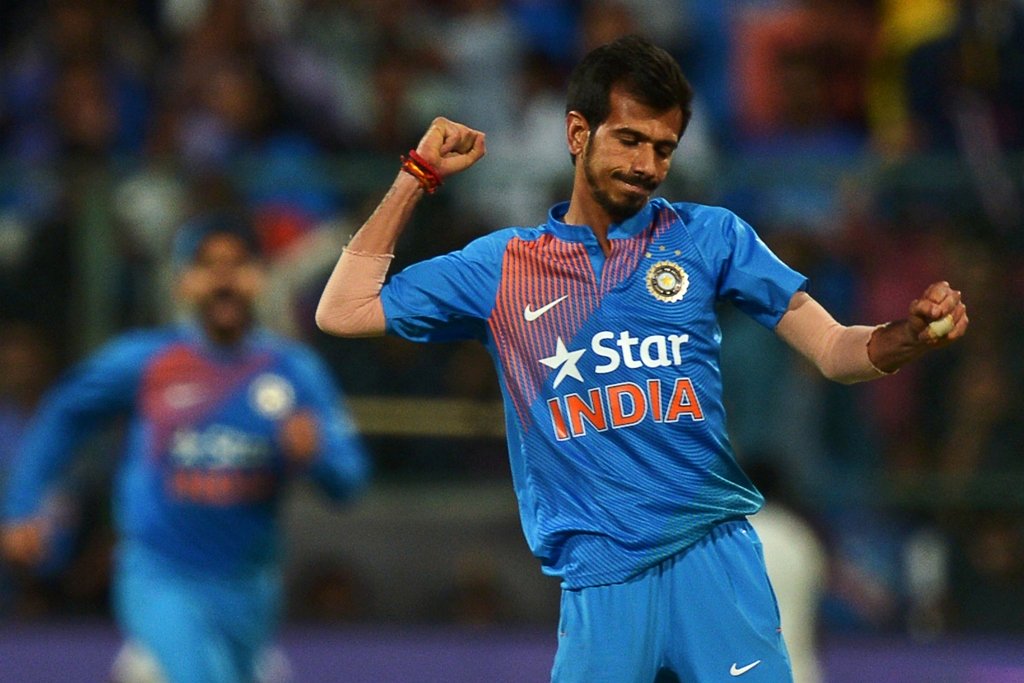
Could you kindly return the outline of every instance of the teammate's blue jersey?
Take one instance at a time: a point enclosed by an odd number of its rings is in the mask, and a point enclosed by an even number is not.
[[[546,224],[535,228],[508,228],[477,239],[462,250],[417,264],[394,276],[381,292],[389,332],[416,341],[478,339],[486,345],[496,364],[504,398],[512,475],[526,539],[547,573],[562,577],[565,587],[574,588],[622,581],[693,544],[719,522],[757,512],[764,499],[737,465],[726,435],[719,356],[721,336],[715,309],[720,300],[729,300],[766,327],[774,328],[795,292],[805,287],[805,278],[781,262],[743,221],[725,209],[653,200],[637,215],[609,229],[611,252],[606,258],[591,229],[562,222],[568,205],[555,205]]]
[[[4,514],[9,519],[24,519],[37,513],[42,496],[92,429],[118,416],[126,417],[126,447],[119,464],[115,496],[115,518],[119,533],[129,541],[141,543],[170,561],[224,574],[260,567],[277,561],[279,553],[276,516],[284,481],[297,472],[283,454],[279,440],[281,421],[298,410],[312,411],[320,425],[320,450],[305,470],[331,497],[344,498],[366,485],[369,465],[360,439],[353,433],[339,394],[320,360],[304,347],[262,331],[251,334],[231,350],[211,345],[197,326],[183,326],[125,334],[79,365],[49,393],[25,438],[10,481]]]

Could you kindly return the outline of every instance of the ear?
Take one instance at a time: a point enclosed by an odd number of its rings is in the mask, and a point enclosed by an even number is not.
[[[192,267],[187,267],[177,276],[174,287],[175,294],[178,299],[190,305],[195,303],[201,292],[203,287],[202,278],[202,274]]]
[[[566,130],[568,150],[574,158],[583,152],[590,134],[590,127],[587,121],[580,112],[574,110],[569,112],[566,116]]]

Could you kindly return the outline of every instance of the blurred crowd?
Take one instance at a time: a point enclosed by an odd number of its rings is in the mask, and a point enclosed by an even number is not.
[[[346,235],[360,225],[434,115],[446,115],[488,133],[487,160],[425,203],[399,251],[397,266],[460,246],[473,236],[508,224],[537,224],[570,184],[571,166],[564,145],[564,82],[573,64],[587,50],[625,33],[645,33],[676,56],[698,92],[695,113],[663,192],[667,198],[725,205],[749,221],[785,260],[810,277],[810,292],[846,324],[894,320],[929,281],[947,279],[964,292],[972,327],[964,341],[882,381],[852,388],[829,385],[769,333],[724,310],[724,367],[734,446],[753,472],[768,466],[787,486],[777,497],[810,522],[827,550],[828,574],[819,605],[824,625],[834,631],[1024,631],[1024,375],[1024,136],[1024,3],[1019,0],[159,0],[10,0],[0,6],[0,479],[37,399],[61,369],[119,330],[166,321],[175,315],[166,298],[167,251],[174,229],[189,217],[229,206],[245,206],[258,229],[274,281],[265,321],[317,345],[350,395],[440,396],[492,402],[499,397],[489,360],[479,349],[326,339],[312,324],[316,298]],[[505,477],[504,444],[492,439],[460,443],[379,438],[373,442],[385,478]],[[0,612],[33,609],[0,586]],[[66,596],[68,581],[51,610],[102,603]]]

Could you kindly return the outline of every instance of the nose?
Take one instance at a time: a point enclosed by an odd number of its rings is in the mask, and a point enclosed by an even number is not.
[[[220,281],[228,280],[231,279],[236,269],[233,264],[221,262],[215,262],[209,267],[209,271],[214,278]]]
[[[653,145],[646,144],[642,144],[638,146],[632,161],[631,168],[632,173],[641,176],[649,178],[654,176],[656,172],[656,154]]]
[[[211,264],[208,271],[215,286],[222,288],[227,287],[235,287],[241,276],[243,270],[238,264],[227,262],[219,262]]]

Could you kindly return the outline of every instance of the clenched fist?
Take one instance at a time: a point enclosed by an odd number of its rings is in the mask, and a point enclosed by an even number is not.
[[[908,323],[912,335],[920,342],[935,346],[943,346],[963,336],[966,332],[969,321],[966,312],[966,307],[961,298],[961,292],[951,288],[948,282],[943,281],[931,284],[919,299],[915,299],[910,305]],[[936,334],[934,326],[929,330],[929,325],[939,321],[948,316],[949,322],[942,334]]]
[[[416,148],[416,152],[426,161],[434,167],[443,179],[460,172],[473,165],[486,153],[484,133],[442,117],[437,117],[433,121]]]
[[[286,458],[294,465],[303,466],[309,463],[316,455],[320,447],[320,427],[315,415],[310,411],[304,410],[292,414],[282,422],[279,429],[278,438]]]
[[[3,551],[3,556],[13,563],[24,566],[33,566],[39,563],[44,556],[48,532],[46,520],[41,517],[6,525],[0,530],[0,545]]]

